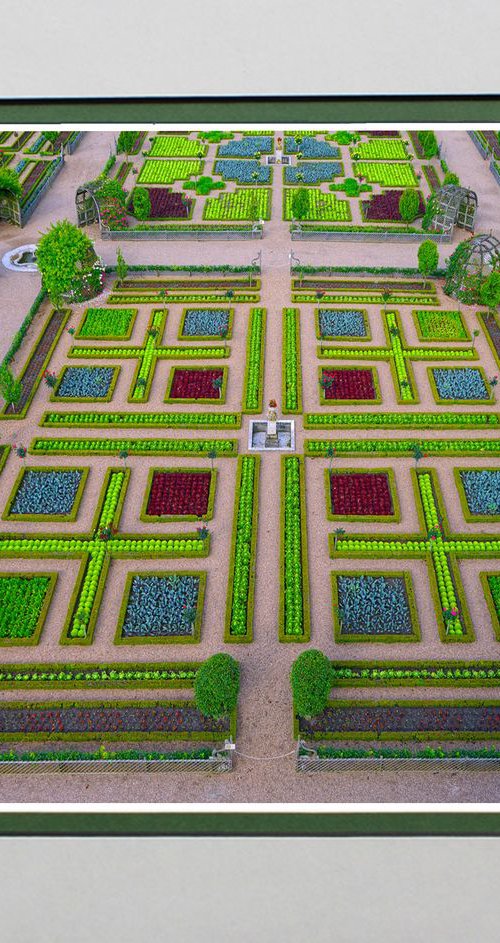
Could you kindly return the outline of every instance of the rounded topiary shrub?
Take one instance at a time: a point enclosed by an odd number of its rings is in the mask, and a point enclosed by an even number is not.
[[[104,265],[96,253],[92,242],[86,234],[68,220],[63,220],[51,225],[49,229],[41,238],[36,251],[37,264],[42,276],[42,285],[48,293],[53,304],[59,306],[66,301],[78,303],[93,298],[102,291],[104,280]]]
[[[303,717],[312,717],[322,712],[326,706],[333,680],[333,675],[331,663],[325,655],[318,650],[311,649],[301,653],[293,663],[290,676],[295,712]]]
[[[238,662],[229,655],[220,653],[208,658],[202,665],[196,675],[194,689],[196,705],[203,715],[216,719],[220,718],[232,712],[236,706],[239,692],[240,671]]]

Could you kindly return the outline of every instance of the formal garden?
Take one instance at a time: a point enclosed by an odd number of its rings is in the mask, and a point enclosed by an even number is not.
[[[447,168],[434,132],[304,131],[121,132],[101,176],[77,189],[78,222],[56,220],[40,234],[35,257],[43,282],[0,367],[0,650],[0,767],[28,762],[49,764],[146,762],[164,768],[228,770],[240,763],[239,744],[253,722],[259,730],[259,703],[281,685],[287,713],[268,714],[296,755],[296,769],[345,769],[345,761],[498,761],[500,729],[500,495],[498,379],[500,372],[500,243],[491,235],[470,231],[470,205],[456,200],[460,168]],[[217,263],[200,242],[197,263],[183,261],[183,242],[138,257],[133,243],[109,244],[110,234],[191,228],[193,233],[241,226],[240,236],[259,234],[259,250],[234,243],[233,262]],[[365,265],[362,246],[353,247],[351,265],[336,265],[330,234],[369,232],[374,225],[395,238],[412,235],[404,267],[392,253],[392,241],[379,248],[384,265]],[[0,153],[29,145],[44,156],[63,142],[0,135]],[[323,237],[302,262],[295,241],[308,233]],[[443,185],[453,201],[435,200]],[[265,736],[258,745],[263,758],[270,752]]]

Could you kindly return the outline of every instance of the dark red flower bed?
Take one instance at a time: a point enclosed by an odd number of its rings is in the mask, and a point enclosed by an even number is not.
[[[58,736],[81,734],[98,735],[104,733],[113,733],[162,734],[201,732],[229,732],[229,723],[227,718],[217,721],[204,717],[193,705],[183,706],[156,703],[115,705],[94,703],[41,705],[30,705],[13,708],[4,706],[0,708],[0,733],[5,735],[12,734],[42,736],[50,740],[50,734]]]
[[[329,706],[320,714],[310,720],[300,718],[300,734],[316,735],[327,734],[372,734],[379,735],[384,733],[405,734],[428,732],[445,732],[459,734],[463,732],[486,733],[496,736],[500,735],[500,708],[496,706],[464,705],[427,705],[423,702],[418,705],[408,705],[401,702],[391,705],[349,705]]]
[[[22,385],[21,399],[15,404],[11,404],[4,410],[8,415],[20,414],[28,401],[34,387],[41,382],[43,364],[65,317],[65,310],[53,310],[45,329],[32,352],[21,381]]]
[[[199,370],[184,368],[176,368],[170,391],[170,397],[178,399],[220,399],[220,391],[214,387],[213,382],[215,379],[223,377],[223,369]]]
[[[207,513],[210,487],[211,472],[187,472],[182,471],[174,472],[154,472],[147,507],[147,514],[152,516],[173,515],[191,515],[202,516]]]
[[[372,400],[376,399],[376,393],[373,376],[371,369],[360,368],[350,370],[334,369],[322,370],[322,377],[332,380],[332,385],[322,391],[326,400]]]
[[[173,192],[168,188],[159,187],[161,188],[149,188],[149,193],[151,205],[151,213],[150,218],[189,218],[190,209],[192,200],[188,197],[183,197],[179,192]]]
[[[388,477],[387,473],[345,474],[332,473],[330,477],[331,513],[338,515],[356,515],[385,516],[393,514],[393,507]]]
[[[22,183],[21,203],[26,198],[35,184],[46,171],[48,162],[38,161]]]
[[[399,209],[399,203],[403,190],[389,190],[379,194],[375,194],[370,201],[362,201],[362,215],[365,220],[382,220],[403,221]],[[425,211],[425,204],[421,193],[419,193],[419,207],[417,216],[422,216]]]

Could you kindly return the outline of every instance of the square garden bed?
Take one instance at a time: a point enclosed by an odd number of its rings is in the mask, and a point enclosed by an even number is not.
[[[137,308],[89,308],[85,312],[75,336],[78,339],[87,340],[103,340],[130,339],[137,314]]]
[[[38,644],[57,579],[57,573],[28,573],[16,574],[5,572],[0,574],[0,645],[34,645]]]
[[[40,468],[22,468],[17,477],[5,510],[2,516],[2,520],[35,521],[75,521],[89,471],[89,468],[67,468],[62,469]]]
[[[110,401],[118,378],[120,367],[82,366],[70,366],[64,367],[58,379],[51,396],[51,401]]]
[[[204,468],[187,469],[169,468],[154,468],[150,470],[141,515],[142,521],[208,520],[213,517],[213,511],[217,471]]]
[[[352,338],[356,340],[369,340],[371,336],[368,319],[367,311],[363,309],[344,310],[340,309],[326,309],[318,308],[316,312],[316,336],[320,339],[339,339]]]
[[[496,521],[500,519],[500,469],[488,468],[469,468],[465,469],[454,469],[455,480],[459,494],[461,505],[465,520],[472,522],[477,521]]]
[[[187,368],[181,367],[172,367],[170,373],[165,401],[174,403],[179,402],[215,403],[224,404],[227,382],[227,367],[218,368],[208,367]]]
[[[461,403],[466,402],[474,404],[493,403],[494,397],[484,371],[482,367],[445,367],[439,368],[427,367],[429,379],[434,397],[437,403],[442,404],[453,402]]]
[[[400,511],[393,469],[381,469],[374,472],[359,470],[330,471],[325,469],[325,482],[328,519],[337,521],[376,520],[388,522],[396,522],[400,520]]]
[[[335,572],[331,573],[334,623],[334,634],[336,642],[391,642],[418,641],[421,637],[413,590],[411,574],[407,572],[381,572]]]
[[[461,313],[457,311],[447,311],[413,310],[413,318],[419,339],[423,342],[430,341],[440,342],[455,341],[470,341],[471,337],[463,321]]]
[[[480,577],[484,592],[489,611],[491,616],[493,627],[497,641],[500,641],[500,571],[492,572],[481,572]]]
[[[202,308],[188,308],[183,311],[178,339],[183,340],[193,338],[200,340],[209,340],[221,338],[224,330],[227,338],[228,340],[232,335],[234,308],[225,309],[217,308],[212,309]]]
[[[161,642],[195,643],[200,640],[204,596],[206,581],[206,572],[189,572],[169,573],[159,572],[151,572],[129,573],[126,581],[124,597],[119,617],[115,640],[116,644],[131,643],[137,644]]]
[[[320,401],[323,405],[334,402],[342,402],[347,404],[366,403],[370,402],[381,403],[381,397],[376,368],[341,367],[335,368],[329,368],[319,367],[319,380],[326,380],[329,385],[324,389],[320,384]]]

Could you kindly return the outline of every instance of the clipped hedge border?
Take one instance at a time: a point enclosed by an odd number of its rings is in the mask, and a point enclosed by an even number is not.
[[[98,335],[84,334],[83,332],[89,312],[96,309],[87,308],[82,317],[74,336],[75,340],[94,341],[123,341],[131,338],[136,321],[138,310],[137,308],[123,309],[131,312],[130,322],[126,333],[122,334],[114,334]]]
[[[230,552],[229,556],[230,566],[226,604],[226,610],[224,636],[224,641],[228,643],[248,643],[253,641],[253,624],[256,550],[258,530],[259,490],[261,455],[250,455],[238,457],[238,464],[236,481],[232,532]],[[246,630],[244,635],[239,635],[231,632],[232,611],[238,531],[238,515],[240,507],[243,462],[251,462],[254,470],[253,475],[252,526],[252,532],[248,565],[248,589],[246,607],[247,611],[246,622]]]
[[[334,636],[335,643],[368,643],[372,644],[383,643],[396,643],[417,642],[421,640],[420,627],[416,605],[411,572],[407,570],[403,571],[389,571],[385,570],[364,572],[364,571],[337,571],[330,572],[332,595]],[[406,598],[410,614],[412,629],[411,634],[400,634],[342,633],[338,614],[339,606],[338,585],[337,580],[339,576],[354,577],[360,577],[366,575],[373,577],[396,578],[404,580]]]
[[[4,571],[0,573],[0,577],[12,577],[18,575],[24,577],[47,577],[49,581],[43,602],[36,625],[32,634],[28,637],[0,637],[0,647],[23,646],[35,646],[39,643],[41,634],[45,623],[46,617],[52,601],[55,588],[59,574],[56,572],[39,571],[21,572]],[[10,688],[10,684],[4,686]]]
[[[476,466],[474,467],[453,468],[453,473],[463,515],[465,520],[470,523],[497,523],[500,519],[500,514],[476,514],[470,511],[466,496],[464,487],[461,476],[461,472],[481,472],[485,471],[492,472],[498,472],[499,468],[488,468],[484,466],[480,467]]]
[[[68,438],[39,438],[35,437],[32,441],[28,450],[30,454],[55,455],[67,455],[72,453],[79,455],[111,455],[116,456],[120,451],[127,450],[131,454],[150,454],[158,456],[175,455],[179,457],[194,457],[205,454],[215,448],[220,453],[217,457],[235,457],[238,453],[239,443],[237,439],[151,439],[83,439],[78,437]],[[187,447],[196,444],[197,448]]]
[[[278,637],[280,642],[306,642],[310,640],[310,606],[306,508],[306,494],[304,460],[303,456],[281,456],[281,495],[280,518],[280,592]],[[285,604],[286,582],[285,537],[285,465],[286,461],[297,461],[299,468],[299,491],[301,543],[301,582],[303,629],[301,636],[285,633]]]
[[[348,440],[344,439],[326,440],[318,440],[306,439],[304,443],[304,455],[311,458],[325,457],[329,446],[333,445],[337,453],[337,457],[354,457],[370,455],[374,457],[411,458],[414,449],[419,446],[428,456],[439,457],[464,457],[468,455],[475,455],[500,456],[500,443],[494,439],[395,439],[388,440],[374,439]]]
[[[321,379],[325,370],[334,369],[344,372],[351,371],[369,370],[372,375],[373,384],[375,392],[375,397],[370,399],[344,399],[326,398],[320,384],[319,387],[319,397],[321,405],[326,406],[358,405],[367,404],[379,404],[383,401],[378,376],[378,369],[374,366],[367,367],[355,366],[348,366],[343,364],[339,367],[331,367],[319,366],[317,369],[318,377],[318,381]]]
[[[115,645],[167,644],[196,644],[200,642],[204,600],[207,577],[206,571],[179,571],[179,575],[171,571],[132,571],[127,574],[123,598],[120,608],[114,640]],[[163,578],[174,575],[191,576],[196,577],[199,581],[195,621],[192,634],[178,635],[151,635],[126,637],[122,634],[133,580],[136,577],[158,577]]]
[[[114,742],[127,741],[162,740],[174,741],[183,740],[220,741],[222,737],[221,732],[200,731],[167,733],[161,730],[149,731],[105,731],[93,730],[86,733],[69,732],[65,733],[44,731],[27,733],[2,733],[2,740],[20,742],[63,740],[78,742],[82,741],[105,740]],[[57,702],[53,701],[30,703],[30,709],[51,711],[74,707],[84,710],[94,707],[117,709],[126,707],[145,708],[161,707],[166,708],[197,708],[193,700],[145,701],[140,700],[122,701],[96,701],[84,700]],[[228,733],[235,741],[236,733],[237,714],[235,709],[228,717]],[[13,709],[23,709],[27,705],[22,701],[4,701],[0,710]]]
[[[12,342],[2,361],[2,365],[8,366],[12,361],[15,355],[19,349],[29,328],[47,295],[47,292],[42,288],[38,293],[35,299],[18,330],[14,335]]]
[[[496,687],[500,685],[500,662],[486,661],[423,660],[414,662],[361,660],[357,661],[332,661],[334,677],[333,687],[384,687],[388,686],[415,687],[423,686],[428,687]],[[451,672],[455,669],[468,672],[469,676],[450,678],[442,677],[420,678],[416,676],[412,678],[387,676],[387,671],[404,673],[410,671]],[[473,670],[491,672],[495,676],[475,679],[470,677]],[[354,676],[340,676],[339,671],[355,671]],[[361,677],[356,672],[369,671],[370,677]]]
[[[497,642],[500,641],[500,614],[495,605],[495,603],[488,580],[488,577],[500,576],[500,571],[484,571],[479,574],[484,593],[485,598],[491,618],[493,628]]]
[[[23,466],[17,475],[1,519],[5,521],[49,522],[71,522],[77,519],[79,508],[87,480],[90,471],[90,467],[63,466],[31,466],[27,467]],[[19,488],[27,472],[38,472],[45,473],[62,471],[67,472],[81,472],[81,477],[71,511],[67,514],[29,514],[11,512],[11,508],[14,502]]]
[[[55,386],[49,398],[50,402],[61,403],[97,403],[110,402],[113,396],[115,387],[121,370],[121,366],[111,366],[108,368],[114,370],[109,389],[105,396],[97,397],[96,396],[82,397],[58,396],[58,391],[68,369],[74,369],[73,365],[70,366],[64,366],[58,378]],[[91,367],[83,368],[84,369],[93,369]]]
[[[489,312],[477,312],[477,318],[482,328],[493,357],[498,367],[500,367],[500,355],[495,345],[489,329],[487,320]],[[499,325],[499,321],[498,312],[494,312],[493,315],[496,324]]]
[[[218,474],[218,469],[183,467],[165,467],[152,467],[149,469],[145,492],[140,514],[140,520],[146,523],[157,523],[183,521],[207,521],[213,518],[216,487]],[[185,474],[196,473],[201,473],[210,474],[210,483],[207,512],[201,517],[192,514],[182,515],[170,515],[166,514],[158,515],[148,515],[147,510],[154,475],[159,472],[165,473],[180,472]]]
[[[396,427],[411,429],[424,428],[446,429],[453,428],[465,429],[497,427],[500,423],[500,413],[434,413],[430,412],[408,413],[387,412],[381,413],[305,413],[303,423],[305,429],[327,429],[333,427],[362,430],[371,428],[388,429]]]
[[[366,332],[365,335],[326,335],[322,339],[320,328],[319,318],[320,310],[319,307],[314,310],[316,338],[321,342],[336,340],[347,342],[356,341],[356,343],[364,343],[370,341],[372,338],[370,322],[367,309],[365,308],[357,308],[356,310],[362,315]],[[350,310],[336,307],[329,307],[328,311],[340,312]]]
[[[0,667],[0,690],[20,689],[24,690],[39,689],[62,690],[106,688],[193,688],[196,673],[202,662],[151,662],[128,662],[96,663],[85,662],[81,663],[3,663]],[[166,675],[164,677],[138,678],[133,675],[142,674]],[[60,676],[72,672],[76,677],[68,679]],[[40,679],[40,675],[53,675],[53,677]],[[93,676],[92,677],[76,678],[80,674]],[[119,674],[132,676],[120,678]]]
[[[265,308],[251,308],[250,319],[247,336],[246,347],[246,363],[242,396],[243,412],[247,414],[262,413],[264,363],[265,359],[265,344],[267,313]],[[257,340],[258,350],[256,355],[258,364],[257,383],[253,383],[252,367],[255,367],[255,359],[252,361],[252,340],[255,330],[255,337],[259,333]],[[256,405],[252,407],[248,403],[254,385],[258,387],[253,389],[253,396],[256,400]]]
[[[53,427],[100,428],[131,428],[143,426],[150,428],[208,429],[220,427],[226,429],[241,429],[241,413],[168,413],[124,412],[104,413],[64,412],[45,412],[38,425]],[[173,416],[180,420],[174,422]],[[195,417],[199,417],[199,422],[195,421]]]
[[[490,391],[490,395],[484,398],[472,399],[463,399],[443,398],[439,395],[433,372],[436,369],[448,369],[445,367],[438,368],[434,367],[427,367],[428,380],[435,402],[439,405],[462,405],[465,403],[472,405],[494,404],[496,402],[494,394]],[[479,372],[483,381],[486,390],[488,390],[489,383],[483,367],[478,366],[473,367]],[[468,369],[466,368],[454,367],[450,369]]]
[[[324,477],[326,508],[326,517],[330,521],[389,523],[397,523],[401,520],[399,497],[393,468],[379,468],[375,469],[354,468],[332,469],[324,469]],[[330,479],[332,475],[351,475],[354,474],[383,474],[387,476],[391,498],[393,513],[389,515],[356,515],[334,514],[332,510],[331,500]]]
[[[173,383],[176,369],[188,369],[193,371],[204,372],[213,370],[213,366],[200,366],[184,368],[180,368],[174,365],[170,370],[164,402],[172,404],[183,403],[196,403],[212,405],[221,405],[225,404],[228,379],[228,367],[224,366],[216,368],[221,370],[223,381],[219,397],[213,398],[206,398],[200,397],[196,399],[192,398],[180,398],[172,397],[170,393]]]
[[[198,309],[195,307],[186,307],[182,309],[180,324],[177,336],[177,340],[186,342],[207,341],[216,342],[220,340],[220,335],[184,335],[183,333],[186,317],[190,311],[203,310],[207,309]],[[228,327],[226,340],[232,339],[233,333],[233,325],[235,308],[230,306],[227,310],[228,316]],[[215,308],[212,310],[220,310],[220,308]]]
[[[25,404],[19,412],[7,413],[5,405],[0,414],[0,419],[5,420],[18,420],[26,417],[28,410],[42,380],[44,371],[47,369],[51,357],[59,341],[66,324],[71,314],[71,309],[61,309],[62,317],[61,322],[53,340],[41,366],[37,376],[34,380],[33,384]],[[53,309],[44,323],[41,331],[34,343],[18,378],[22,380],[28,369],[40,343],[54,315],[60,313]]]
[[[302,413],[302,377],[300,323],[300,311],[296,308],[283,308],[282,329],[284,340],[282,354],[282,389],[283,413],[286,415]],[[288,356],[288,342],[295,351],[295,368]],[[292,395],[294,406],[289,406],[289,395]]]
[[[500,732],[482,731],[436,731],[427,729],[416,731],[391,731],[383,730],[378,733],[366,731],[343,731],[339,732],[327,731],[308,733],[307,738],[313,740],[413,740],[417,742],[429,740],[483,740],[496,739],[500,737]],[[496,700],[408,700],[398,701],[384,700],[370,701],[364,700],[337,700],[328,702],[327,707],[338,708],[363,708],[367,710],[382,707],[421,707],[443,709],[454,707],[475,708],[490,707],[500,709],[500,701]],[[294,719],[294,734],[298,739],[302,734],[300,727],[300,720],[295,714]]]

